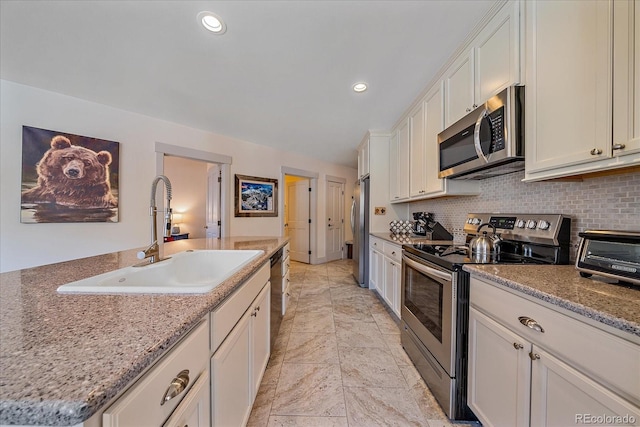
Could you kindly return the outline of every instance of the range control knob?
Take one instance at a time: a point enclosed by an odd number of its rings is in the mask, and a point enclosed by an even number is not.
[[[537,222],[534,220],[528,220],[526,227],[529,229],[535,229],[537,225]]]
[[[472,218],[468,218],[466,222],[468,223],[466,224],[472,224],[473,219]]]
[[[550,228],[550,224],[548,221],[544,220],[540,220],[538,224],[538,228],[542,230],[547,230]]]
[[[526,222],[524,220],[520,219],[516,221],[516,227],[521,228],[525,228]]]
[[[479,225],[481,222],[480,218],[473,218],[472,220],[472,224],[475,225]]]

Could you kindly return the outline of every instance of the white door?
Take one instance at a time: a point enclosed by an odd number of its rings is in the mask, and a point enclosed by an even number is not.
[[[206,238],[220,238],[221,219],[220,217],[221,207],[221,173],[220,166],[216,164],[209,166],[207,170],[207,192],[206,215]]]
[[[327,181],[327,208],[326,257],[327,261],[331,261],[341,259],[343,255],[344,219],[344,184],[339,182]]]
[[[303,179],[287,184],[288,190],[288,201],[287,205],[288,229],[290,240],[290,255],[291,259],[299,262],[310,263],[310,256],[309,252],[310,244],[310,237],[309,233],[310,227],[310,179]]]

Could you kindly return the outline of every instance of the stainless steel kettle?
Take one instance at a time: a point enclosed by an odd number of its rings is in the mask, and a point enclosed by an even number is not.
[[[496,233],[496,229],[494,225],[489,223],[485,223],[478,226],[477,232],[479,233],[482,228],[486,226],[489,226],[493,228],[493,232],[491,236],[488,235],[487,231],[483,231],[482,235],[478,235],[471,240],[469,244],[469,255],[470,257],[478,255],[484,256],[489,255],[498,255],[502,240]]]

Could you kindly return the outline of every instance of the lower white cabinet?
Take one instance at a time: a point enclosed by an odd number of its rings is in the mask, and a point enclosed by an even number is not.
[[[209,372],[207,369],[198,379],[189,393],[175,410],[171,417],[163,425],[163,427],[210,427],[210,379]]]
[[[212,426],[227,427],[244,426],[247,422],[269,358],[270,346],[269,325],[270,305],[270,284],[267,283],[221,344],[216,350],[211,359],[211,388]]]
[[[370,260],[369,289],[375,289],[378,293],[398,317],[400,317],[401,291],[401,262],[402,250],[401,246],[383,240],[374,236],[370,236]]]
[[[208,321],[204,320],[192,331],[118,399],[115,403],[105,410],[102,416],[102,427],[126,427],[161,426],[175,410],[187,411],[181,403],[195,400],[200,402],[203,411],[209,413],[209,401],[201,401],[202,395],[200,387],[202,383],[197,379],[207,375],[208,342],[209,328]],[[210,382],[206,379],[207,388]]]
[[[627,340],[597,327],[577,320],[562,313],[478,279],[472,277],[469,320],[468,404],[484,426],[559,426],[594,424],[592,417],[604,417],[599,425],[624,424],[631,424],[640,421],[640,376],[634,374],[640,371],[640,345],[631,337]]]

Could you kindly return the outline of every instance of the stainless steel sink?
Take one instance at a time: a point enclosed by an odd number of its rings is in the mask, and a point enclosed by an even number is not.
[[[172,255],[169,259],[142,267],[128,267],[66,284],[56,290],[60,293],[118,294],[123,293],[139,294],[143,293],[154,294],[201,294],[209,292],[228,278],[237,272],[253,260],[265,252],[261,250],[195,250],[182,252]]]

